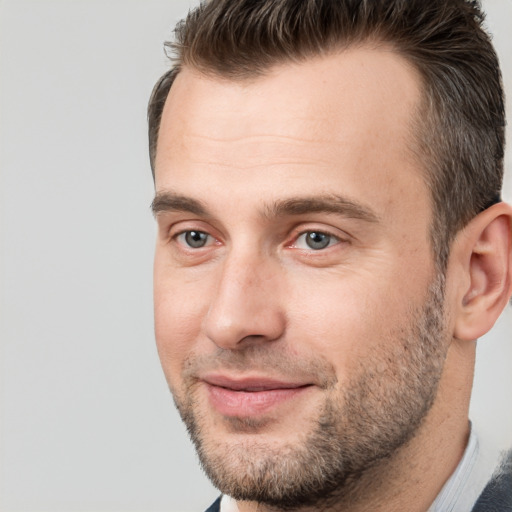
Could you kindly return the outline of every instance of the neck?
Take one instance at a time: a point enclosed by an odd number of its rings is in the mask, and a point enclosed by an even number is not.
[[[469,433],[468,411],[474,361],[474,346],[464,346],[455,339],[448,352],[436,399],[431,409],[414,437],[391,457],[368,469],[354,484],[349,493],[345,488],[342,496],[336,497],[328,504],[299,509],[303,512],[361,512],[365,511],[382,512],[405,510],[412,512],[421,512],[427,510],[441,490],[444,484],[455,470],[462,457],[467,444]],[[240,512],[280,512],[279,510],[259,503],[239,501],[237,505]]]

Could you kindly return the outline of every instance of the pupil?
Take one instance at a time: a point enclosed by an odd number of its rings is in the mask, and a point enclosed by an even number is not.
[[[196,248],[203,247],[206,242],[207,236],[205,233],[196,231],[188,231],[185,236],[186,243],[191,247]]]
[[[330,236],[323,233],[311,232],[306,236],[306,241],[308,246],[313,249],[322,249],[328,246],[330,241]]]

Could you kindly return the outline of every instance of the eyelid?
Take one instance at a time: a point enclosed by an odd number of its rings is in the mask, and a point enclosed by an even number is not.
[[[193,231],[203,233],[208,236],[210,240],[204,247],[210,247],[215,242],[219,244],[221,243],[221,237],[217,230],[209,224],[201,220],[195,219],[187,219],[183,220],[179,220],[169,225],[166,230],[166,237],[169,242],[177,243],[182,247],[196,251],[199,249],[188,246],[186,243],[178,241],[178,237],[185,234]]]
[[[217,240],[210,234],[204,231],[199,230],[195,229],[187,229],[189,230],[184,230],[175,234],[172,238],[188,250],[198,250],[213,245]],[[198,247],[194,247],[187,243],[185,239],[187,234],[192,232],[206,235],[207,238],[205,244]],[[179,240],[182,236],[184,240]]]
[[[294,240],[293,245],[290,247],[295,247],[302,250],[306,250],[310,251],[317,252],[325,250],[334,245],[336,245],[342,241],[339,237],[330,233],[324,231],[316,230],[306,230],[299,234]],[[324,247],[320,247],[316,249],[312,247],[298,247],[298,242],[303,236],[313,233],[324,235],[329,238],[328,244]],[[306,239],[303,244],[307,245]]]
[[[350,243],[351,235],[346,232],[336,228],[332,228],[328,226],[321,226],[315,223],[309,225],[302,223],[293,229],[289,239],[290,241],[286,243],[286,247],[293,247],[298,239],[302,236],[308,233],[320,233],[328,236],[336,240],[337,244],[331,244],[322,250],[324,250],[340,243]],[[320,252],[322,249],[315,250],[311,248],[303,250],[308,250],[316,252]]]
[[[186,232],[193,231],[203,232],[217,238],[216,230],[209,224],[201,220],[193,218],[188,218],[184,219],[180,219],[170,223],[167,227],[167,232],[170,239],[178,235]]]

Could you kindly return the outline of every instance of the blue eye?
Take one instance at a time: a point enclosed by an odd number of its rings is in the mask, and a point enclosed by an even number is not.
[[[191,230],[178,234],[177,238],[180,242],[190,247],[195,249],[204,247],[207,243],[209,238],[209,234],[199,231]]]
[[[340,241],[332,235],[325,233],[317,231],[309,231],[301,234],[297,239],[294,246],[298,248],[305,249],[321,250],[326,248]]]

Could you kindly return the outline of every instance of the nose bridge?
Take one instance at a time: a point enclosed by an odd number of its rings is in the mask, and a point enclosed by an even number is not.
[[[276,263],[268,256],[256,251],[243,250],[241,251],[231,251],[225,258],[216,286],[215,292],[212,296],[205,322],[205,331],[207,336],[217,345],[222,348],[231,349],[237,348],[242,341],[254,340],[263,341],[275,340],[280,337],[284,329],[284,317],[279,298],[279,271]]]

